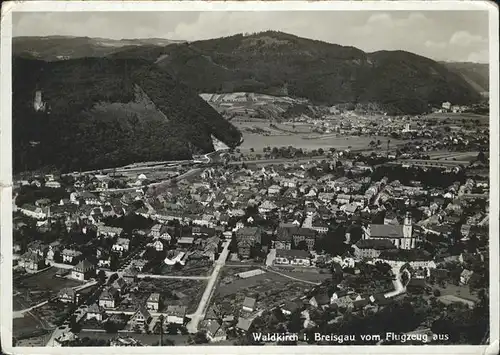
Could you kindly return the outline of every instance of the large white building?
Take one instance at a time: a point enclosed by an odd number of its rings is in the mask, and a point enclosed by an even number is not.
[[[403,225],[387,224],[371,224],[363,228],[364,230],[363,239],[382,239],[391,241],[397,248],[404,249],[414,249],[416,240],[413,236],[413,228],[411,214],[406,214]]]

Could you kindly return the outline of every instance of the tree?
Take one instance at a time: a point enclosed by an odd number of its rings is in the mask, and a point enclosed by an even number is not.
[[[112,271],[116,271],[119,267],[119,259],[116,253],[111,253],[110,256],[110,268]]]
[[[297,245],[297,249],[300,250],[308,251],[306,250],[308,250],[308,246],[305,240],[301,240]]]
[[[98,277],[99,282],[103,284],[104,282],[105,284],[106,279],[106,275],[104,271],[102,270],[101,269],[98,273],[97,277]]]
[[[486,157],[484,153],[485,152],[480,151],[477,156],[476,160],[482,163],[486,163]]]
[[[118,329],[117,324],[113,322],[109,321],[108,321],[103,324],[104,330],[108,333],[117,333]]]
[[[292,333],[299,333],[303,328],[303,320],[301,314],[302,313],[298,310],[292,313],[288,322],[288,330]]]
[[[205,332],[201,331],[198,331],[198,332],[194,334],[189,336],[188,342],[191,344],[201,344],[208,343],[208,340]]]

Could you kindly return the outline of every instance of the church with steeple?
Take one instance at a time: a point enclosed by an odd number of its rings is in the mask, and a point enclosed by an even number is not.
[[[394,244],[396,248],[409,250],[415,248],[416,243],[416,239],[413,234],[413,227],[411,213],[406,213],[404,220],[403,225],[399,224],[396,219],[388,219],[384,220],[384,224],[370,224],[363,228],[363,239],[372,239],[389,240]]]

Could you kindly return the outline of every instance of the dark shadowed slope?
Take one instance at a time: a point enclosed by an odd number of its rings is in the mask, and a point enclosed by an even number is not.
[[[241,133],[224,119],[193,91],[142,60],[124,60],[101,58],[90,58],[52,62],[15,58],[13,65],[13,128],[14,168],[17,172],[51,166],[64,170],[117,166],[137,161],[189,158],[192,153],[213,151],[213,146],[210,138],[212,134],[230,146],[237,146],[241,139]],[[41,93],[44,109],[35,111],[34,102],[37,91]]]

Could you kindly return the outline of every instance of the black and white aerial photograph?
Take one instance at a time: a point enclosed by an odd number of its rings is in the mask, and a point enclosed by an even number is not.
[[[251,11],[242,7],[200,11],[193,2],[181,10],[136,11],[110,7],[105,11],[71,11],[13,10],[11,23],[12,145],[4,148],[12,151],[12,201],[2,201],[2,208],[12,208],[12,237],[2,241],[2,266],[12,275],[11,300],[2,299],[13,348],[74,347],[163,347],[190,346],[191,353],[224,347],[264,345],[262,355],[287,344],[337,350],[339,345],[412,346],[490,345],[498,338],[498,284],[490,283],[490,253],[498,264],[498,202],[490,206],[490,187],[498,189],[498,142],[490,146],[490,102],[498,121],[498,81],[492,80],[491,41],[499,41],[490,24],[493,8],[483,3],[471,10],[393,9],[288,11],[284,5]]]

